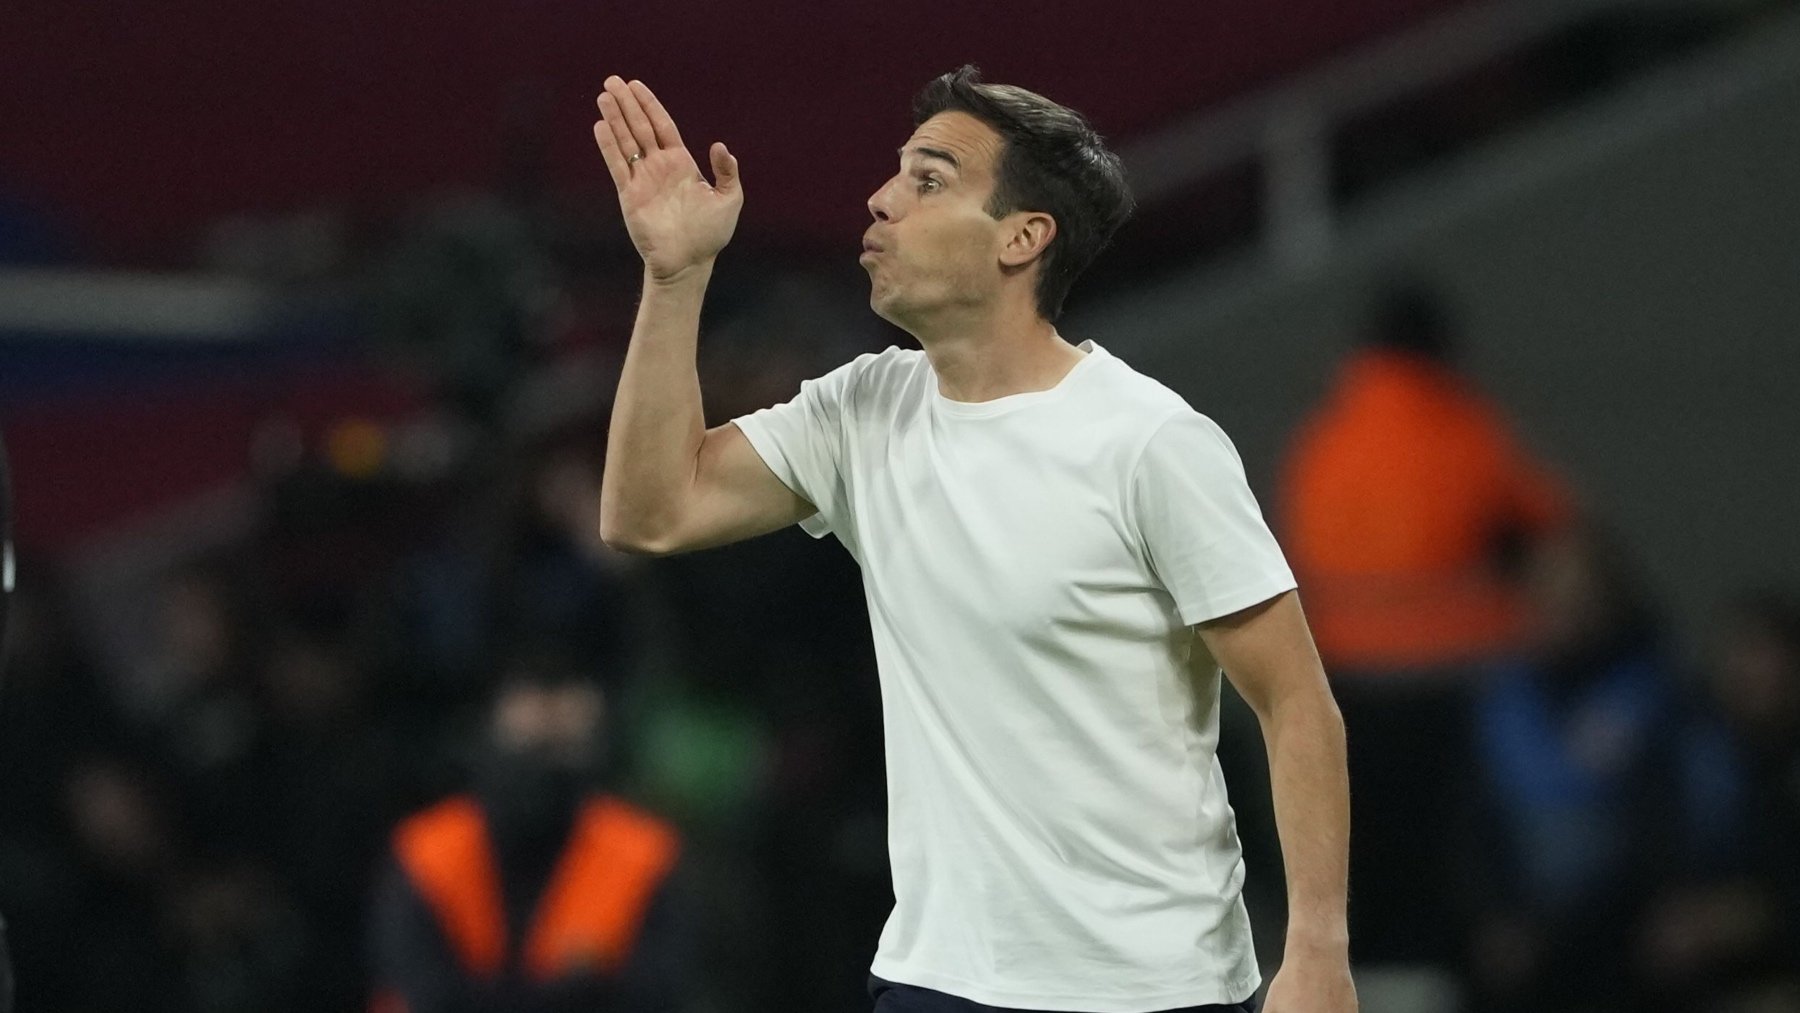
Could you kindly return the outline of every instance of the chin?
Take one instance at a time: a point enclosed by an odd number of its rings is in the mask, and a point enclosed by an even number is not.
[[[893,291],[886,289],[878,283],[872,283],[869,299],[870,308],[879,316],[892,322],[895,300]]]
[[[890,294],[882,295],[871,293],[870,308],[881,318],[887,322],[903,329],[909,329],[908,322],[912,316],[907,307]]]

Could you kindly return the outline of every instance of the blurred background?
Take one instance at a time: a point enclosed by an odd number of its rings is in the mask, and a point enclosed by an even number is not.
[[[607,413],[641,275],[589,130],[598,83],[615,71],[655,86],[693,148],[724,139],[742,161],[748,206],[712,283],[700,367],[712,423],[773,403],[857,353],[911,340],[872,316],[857,256],[868,196],[893,170],[914,90],[963,61],[1082,109],[1125,157],[1142,209],[1073,295],[1061,333],[1095,341],[1177,390],[1231,433],[1294,565],[1349,725],[1354,799],[1353,950],[1366,1011],[1800,1011],[1800,453],[1800,4],[1770,0],[1241,0],[947,5],[672,3],[17,2],[0,6],[0,419],[16,480],[18,583],[0,712],[0,908],[12,926],[22,1011],[663,1010],[758,1013],[856,1010],[889,894],[877,685],[858,574],[847,553],[796,531],[686,557],[649,561],[609,552],[595,531]],[[1249,857],[1249,894],[1266,972],[1278,964],[1285,903],[1258,728],[1231,704],[1221,750]],[[619,915],[603,926],[544,913],[585,889]],[[480,843],[453,869],[420,858],[425,839]],[[582,844],[631,861],[568,872]]]

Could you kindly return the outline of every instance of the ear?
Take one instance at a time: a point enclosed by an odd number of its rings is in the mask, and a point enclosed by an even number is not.
[[[1003,222],[1004,243],[1000,252],[1000,263],[1007,268],[1022,267],[1041,257],[1057,233],[1056,221],[1048,213],[1034,211],[1020,211],[1008,216]]]

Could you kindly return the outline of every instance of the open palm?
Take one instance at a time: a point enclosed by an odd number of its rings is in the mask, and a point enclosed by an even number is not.
[[[668,280],[709,261],[731,240],[744,201],[736,160],[722,143],[714,143],[708,152],[716,183],[709,184],[686,148],[671,117],[645,84],[610,76],[597,100],[602,119],[594,125],[594,135],[616,186],[627,231],[653,277]]]

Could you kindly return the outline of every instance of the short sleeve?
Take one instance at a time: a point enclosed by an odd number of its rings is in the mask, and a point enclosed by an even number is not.
[[[792,400],[732,420],[773,473],[790,489],[815,506],[818,512],[800,521],[800,527],[817,539],[841,527],[846,501],[842,464],[844,436],[843,421],[848,411],[847,403],[858,362],[852,361],[819,378],[803,381],[799,392]]]
[[[1129,512],[1155,574],[1173,598],[1185,624],[1194,625],[1239,611],[1296,588],[1294,577],[1248,485],[1241,460],[1228,438],[1210,418],[1185,410],[1165,421],[1149,440],[1132,475]]]

